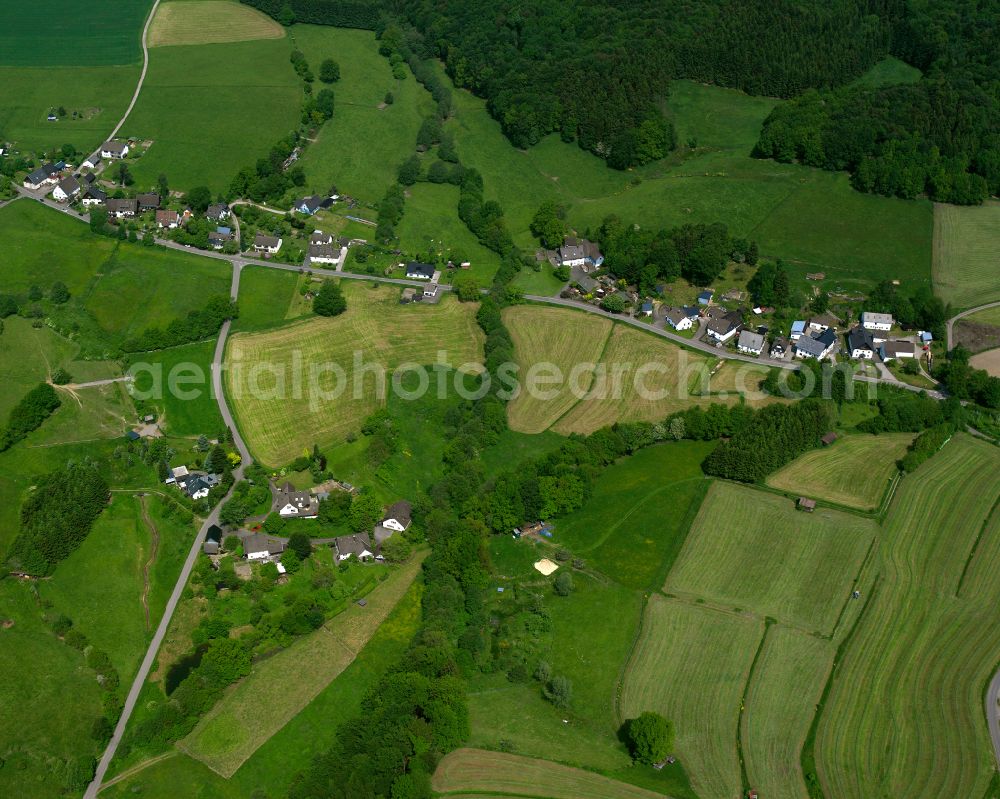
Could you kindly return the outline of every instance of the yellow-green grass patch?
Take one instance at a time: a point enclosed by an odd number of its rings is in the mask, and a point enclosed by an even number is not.
[[[134,406],[124,382],[118,382],[79,389],[57,388],[62,404],[44,424],[45,441],[41,446],[91,441],[97,439],[115,438],[123,435],[134,424],[136,416]]]
[[[0,393],[0,422],[5,423],[10,411],[28,391],[39,383],[48,380],[52,372],[70,362],[78,350],[76,345],[60,336],[47,327],[33,328],[30,321],[17,316],[11,316],[4,320],[4,330],[0,337],[0,380],[5,389]]]
[[[645,711],[656,711],[673,722],[676,732],[676,754],[683,765],[695,792],[706,799],[740,796],[742,789],[737,744],[737,727],[741,700],[753,659],[764,633],[764,621],[748,615],[722,612],[654,595],[649,600],[641,634],[625,673],[621,693],[620,707],[624,718],[633,718]]]
[[[889,481],[897,472],[896,461],[904,455],[914,435],[907,433],[875,435],[850,435],[842,437],[831,446],[807,452],[768,478],[766,483],[771,487],[864,510],[874,509],[882,499]]]
[[[800,754],[833,661],[834,646],[829,642],[781,625],[772,625],[768,630],[748,686],[741,722],[741,747],[749,782],[762,796],[777,799],[809,799],[801,767]]]
[[[730,607],[750,610],[762,616],[770,616],[807,630],[831,634],[877,529],[871,520],[838,511],[819,509],[812,513],[797,512],[793,501],[773,494],[720,481],[711,487],[663,589],[670,593],[695,597]]]
[[[500,752],[464,748],[453,751],[443,758],[435,772],[432,785],[436,792],[447,795],[527,796],[548,799],[658,799],[661,794],[616,781],[595,773],[551,762]]]
[[[443,350],[452,366],[481,362],[483,336],[475,320],[477,303],[459,303],[453,296],[445,295],[439,305],[398,304],[400,288],[347,282],[344,287],[349,310],[335,318],[314,318],[265,332],[233,335],[227,349],[227,391],[241,429],[256,457],[268,465],[279,465],[294,458],[316,443],[323,447],[344,440],[348,433],[356,432],[365,418],[386,402],[377,392],[379,366],[384,370],[387,392],[392,372],[402,364],[432,365]],[[310,367],[316,364],[338,364],[344,371],[345,381],[326,370],[316,381],[326,398],[310,388]],[[301,358],[302,390],[296,398],[291,375],[296,360]],[[354,372],[355,352],[373,369]],[[273,369],[286,376],[283,391]],[[332,396],[338,383],[344,389],[338,397]],[[355,391],[356,379],[362,390]]]
[[[187,753],[228,779],[255,751],[305,707],[334,679],[347,668],[406,592],[419,572],[426,550],[391,572],[386,580],[367,595],[365,608],[352,604],[314,633],[298,640],[287,649],[257,665],[248,677],[227,693],[178,746]]]
[[[613,326],[609,320],[565,309],[529,306],[515,306],[503,310],[504,322],[512,337],[518,362],[521,367],[522,392],[508,405],[508,419],[512,429],[526,433],[539,433],[547,429],[572,408],[577,399],[565,384],[558,389],[555,397],[546,400],[523,389],[535,364],[547,363],[555,365],[561,372],[564,380],[568,380],[574,368],[582,364],[596,364],[600,359]],[[582,392],[590,386],[590,374],[582,373],[577,382]]]
[[[301,296],[298,289],[300,279],[307,279],[292,272],[259,266],[247,266],[241,271],[239,290],[239,317],[233,324],[234,330],[251,330],[278,325],[291,317],[293,305]]]
[[[958,206],[946,204],[934,204],[934,217],[933,280],[935,293],[956,308],[972,307],[989,301],[1000,299],[1000,284],[997,280],[997,254],[1000,250],[1000,202],[992,201],[980,206]]]
[[[149,29],[147,42],[150,47],[173,45],[189,45],[283,38],[286,33],[279,23],[260,12],[245,5],[227,0],[199,0],[199,2],[161,2]]]
[[[983,717],[983,689],[1000,659],[1000,629],[995,621],[1000,589],[995,572],[1000,544],[1000,524],[994,510],[1000,491],[1000,456],[994,446],[959,433],[944,449],[902,481],[891,507],[880,543],[881,573],[860,622],[839,662],[816,732],[816,761],[826,794],[841,799],[866,799],[873,796],[983,796],[997,769]]]

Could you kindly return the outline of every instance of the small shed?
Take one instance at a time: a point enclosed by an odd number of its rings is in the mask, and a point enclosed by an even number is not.
[[[132,441],[137,441],[140,437],[139,433],[134,430],[131,430],[126,433],[127,440]]]
[[[830,431],[825,434],[821,439],[823,446],[828,446],[835,442],[838,437],[834,432]]]
[[[807,512],[813,512],[816,507],[816,501],[812,499],[804,497],[799,497],[797,505],[798,509]]]

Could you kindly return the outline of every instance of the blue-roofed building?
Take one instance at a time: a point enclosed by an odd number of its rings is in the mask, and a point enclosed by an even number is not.
[[[651,316],[653,312],[653,304],[650,300],[642,303],[640,310],[641,314],[645,316]]]
[[[929,331],[919,331],[919,336],[922,343],[926,344],[930,344],[933,340],[933,334]]]
[[[790,337],[792,341],[796,341],[804,334],[806,323],[804,320],[797,320],[792,323]]]
[[[231,234],[232,232],[231,228],[227,226],[219,226],[215,229],[217,233],[226,234]]]
[[[714,295],[712,291],[703,291],[698,295],[697,300],[700,305],[709,305],[712,300]]]

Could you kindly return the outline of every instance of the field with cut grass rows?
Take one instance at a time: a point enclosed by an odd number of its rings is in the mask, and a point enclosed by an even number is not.
[[[933,280],[935,293],[957,310],[1000,299],[1000,284],[997,280],[997,260],[1000,249],[1000,202],[992,201],[980,206],[967,207],[942,204],[934,205],[934,239]]]
[[[218,43],[262,39],[283,38],[286,33],[279,23],[253,8],[228,0],[201,0],[197,2],[175,2],[161,2],[149,29],[147,42],[150,47]]]

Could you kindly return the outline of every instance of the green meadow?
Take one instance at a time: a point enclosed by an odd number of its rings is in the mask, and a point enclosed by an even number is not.
[[[256,266],[243,267],[240,277],[239,295],[238,299],[240,312],[239,318],[233,324],[233,331],[255,330],[278,325],[291,318],[293,302],[296,298],[299,277],[296,273]]]
[[[238,171],[266,155],[275,142],[297,127],[302,95],[301,84],[289,61],[291,46],[287,38],[217,44],[162,47],[151,49],[149,69],[138,101],[120,133],[154,142],[139,159],[129,162],[138,187],[153,186],[161,173],[167,175],[171,188],[181,190],[205,184],[215,193],[225,191]]]
[[[332,86],[337,99],[334,118],[320,129],[317,139],[305,152],[302,161],[311,190],[323,193],[335,185],[339,191],[367,202],[378,202],[395,179],[398,165],[414,151],[416,136],[423,117],[431,114],[435,105],[429,95],[408,73],[403,81],[394,80],[389,62],[378,53],[375,37],[372,32],[297,24],[289,31],[292,41],[306,56],[315,72],[324,58],[334,57],[341,67],[341,79]],[[382,107],[387,91],[394,95],[394,103]]]

